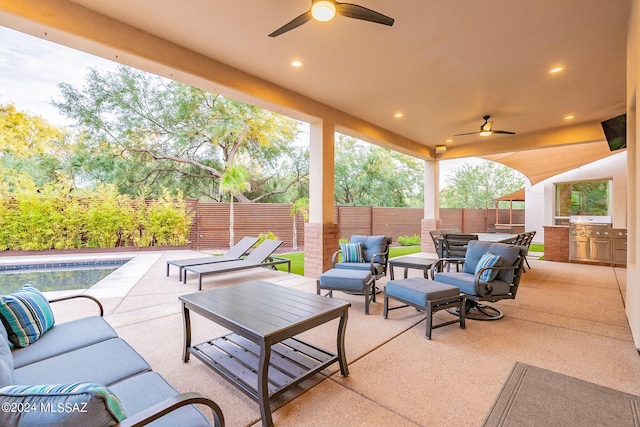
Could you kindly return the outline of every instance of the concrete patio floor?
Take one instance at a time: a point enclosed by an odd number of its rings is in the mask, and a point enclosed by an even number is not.
[[[370,315],[364,315],[364,297],[335,292],[334,297],[351,302],[345,347],[351,375],[342,377],[336,364],[272,401],[273,416],[276,426],[422,426],[481,425],[516,360],[640,396],[640,358],[633,342],[624,311],[625,268],[549,262],[530,259],[531,269],[524,273],[516,299],[496,303],[506,314],[502,320],[494,322],[468,321],[464,331],[456,325],[435,329],[431,340],[426,340],[424,315],[410,308],[392,311],[386,321],[382,316],[382,293],[372,306]],[[87,292],[98,297],[105,305],[105,318],[152,366],[180,391],[198,391],[220,404],[228,426],[260,426],[261,422],[257,404],[194,357],[186,364],[180,361],[184,334],[178,296],[197,291],[197,281],[192,277],[185,285],[177,280],[177,268],[166,277],[166,260],[202,256],[197,252],[179,250],[163,252],[136,252],[132,261]],[[203,290],[254,280],[265,280],[315,293],[315,279],[264,269],[254,269],[208,277],[203,280]],[[192,318],[193,342],[197,343],[225,334],[225,329],[195,314]],[[336,320],[303,334],[305,339],[335,352]],[[95,308],[85,302],[55,303],[56,322],[60,322],[86,314],[95,314]],[[436,321],[451,317],[446,311],[434,315]],[[410,276],[418,276],[420,271],[410,270]]]

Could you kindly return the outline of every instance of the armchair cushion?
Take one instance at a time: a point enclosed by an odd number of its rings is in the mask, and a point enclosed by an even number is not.
[[[3,425],[8,426],[81,426],[85,425],[100,426],[112,426],[126,418],[120,402],[116,396],[105,386],[93,383],[72,383],[53,385],[19,385],[7,386],[0,389],[0,400],[5,408],[15,404],[16,408],[20,408],[24,410],[5,411],[3,415]]]
[[[440,272],[436,274],[434,281],[458,287],[462,293],[469,295],[479,295],[479,292],[475,285],[475,275],[471,274],[454,272]],[[493,295],[506,295],[511,291],[511,287],[509,283],[500,280],[497,278],[490,282],[491,284],[491,288],[490,292],[484,290],[488,288],[482,286],[488,282],[480,281],[480,290],[488,294],[481,293],[482,296]]]
[[[488,252],[501,257],[501,266],[509,266],[514,264],[517,260],[521,252],[521,247],[502,243],[495,243],[483,241],[470,241],[468,247],[465,257],[463,272],[475,275],[477,265],[483,255]],[[506,269],[498,271],[497,279],[508,283],[512,283],[514,276],[514,269]]]
[[[370,262],[373,255],[383,253],[386,251],[387,245],[386,238],[384,235],[372,236],[365,236],[355,235],[351,237],[351,243],[360,243],[362,246],[362,251],[363,257],[365,262]],[[378,256],[374,262],[383,262],[382,257]]]
[[[16,292],[11,294],[0,297],[0,317],[4,326],[7,330],[9,342],[18,347],[25,347],[34,342],[54,324],[54,316],[48,301],[46,297],[34,287],[29,285],[25,285]]]
[[[340,246],[342,254],[342,261],[348,263],[361,263],[365,262],[363,256],[362,251],[362,247],[360,243],[349,243],[351,244],[344,243],[340,243]]]
[[[371,271],[370,263],[363,262],[357,263],[340,262],[335,265],[335,268],[342,269],[360,270],[365,271]],[[375,274],[381,274],[384,272],[384,268],[382,264],[378,263],[374,263]]]
[[[499,255],[495,255],[487,251],[480,259],[477,265],[476,264],[475,274],[478,274],[482,268],[496,267],[500,266],[501,262],[501,258]],[[488,269],[483,271],[480,275],[480,280],[485,281],[491,281],[495,279],[498,274],[499,270]]]

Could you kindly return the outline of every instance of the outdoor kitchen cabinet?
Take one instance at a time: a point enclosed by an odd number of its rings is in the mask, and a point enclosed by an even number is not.
[[[613,263],[626,265],[627,257],[627,231],[622,229],[614,229],[614,246]]]

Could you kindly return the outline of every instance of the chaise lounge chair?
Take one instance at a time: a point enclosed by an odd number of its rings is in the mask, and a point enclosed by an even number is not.
[[[167,271],[166,275],[169,276],[169,269],[171,264],[179,268],[179,281],[183,280],[182,276],[184,267],[198,265],[209,264],[239,260],[241,256],[248,252],[253,245],[258,242],[259,239],[254,237],[245,237],[232,247],[224,254],[221,256],[211,256],[187,259],[167,261]]]
[[[284,242],[277,240],[265,240],[256,248],[249,253],[246,257],[239,260],[223,262],[222,263],[187,266],[184,267],[183,280],[186,285],[187,272],[195,273],[198,277],[198,290],[202,289],[202,277],[204,276],[223,273],[233,271],[259,267],[265,267],[269,266],[273,267],[278,264],[288,264],[288,272],[290,272],[290,260],[282,258],[272,257],[273,252]]]

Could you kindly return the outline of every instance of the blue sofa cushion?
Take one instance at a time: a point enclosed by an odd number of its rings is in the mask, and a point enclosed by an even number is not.
[[[50,427],[87,426],[112,426],[127,418],[119,400],[108,388],[100,384],[84,383],[73,383],[53,385],[17,385],[0,388],[0,401],[4,407],[13,405],[25,409],[21,411],[3,411],[2,420],[2,426],[46,426]]]
[[[110,386],[114,383],[137,374],[151,369],[148,363],[121,338],[113,338],[85,347],[14,369],[14,384],[57,384],[79,382],[90,382]]]
[[[342,254],[342,261],[349,263],[360,263],[364,262],[362,251],[362,247],[360,243],[340,243],[340,246]]]
[[[458,287],[432,281],[424,278],[415,277],[405,279],[388,281],[385,287],[385,291],[388,296],[397,297],[423,307],[427,306],[427,300],[431,300],[449,297],[456,297],[460,295],[460,291]]]
[[[147,372],[135,376],[120,382],[109,387],[119,398],[126,413],[132,415],[140,412],[166,399],[177,395],[178,392],[158,374],[154,372]],[[151,424],[154,427],[172,427],[179,426],[202,427],[211,427],[204,414],[193,405],[189,405],[174,411],[158,419]]]
[[[475,274],[476,267],[480,259],[485,253],[490,252],[501,257],[501,266],[510,266],[514,264],[521,252],[521,247],[513,245],[501,243],[495,243],[483,241],[470,241],[468,247],[465,257],[465,261],[463,269],[465,273]],[[498,279],[508,283],[512,283],[514,275],[513,270],[500,270],[497,276]]]
[[[476,266],[475,274],[478,274],[482,268],[496,267],[500,266],[501,262],[501,257],[488,252],[487,251],[480,259]],[[483,271],[480,274],[480,280],[488,282],[494,280],[498,274],[499,270],[488,269]]]
[[[362,251],[365,262],[370,262],[373,255],[380,253],[385,252],[386,248],[386,236],[382,235],[374,236],[365,236],[355,235],[351,237],[351,243],[360,243],[362,246]],[[378,256],[374,262],[382,262],[382,257]]]
[[[18,347],[25,347],[34,342],[54,324],[54,316],[48,301],[46,297],[34,287],[30,285],[25,285],[16,292],[0,297],[0,316],[8,334],[9,341],[14,345]]]
[[[501,295],[508,294],[511,288],[509,283],[499,280],[498,278],[490,282],[491,288],[491,292],[486,292],[484,286],[489,282],[480,281],[480,289],[481,293],[479,294],[475,286],[475,275],[468,273],[446,272],[441,272],[436,274],[434,281],[446,284],[459,287],[461,292],[468,294],[485,296],[490,295]]]
[[[117,337],[116,333],[108,323],[101,316],[91,316],[67,322],[56,324],[35,342],[26,348],[13,348],[13,354],[14,364],[16,368],[64,353],[78,349],[98,342]]]
[[[14,367],[14,363],[13,358],[9,344],[6,338],[0,336],[0,388],[14,383],[13,377]]]

